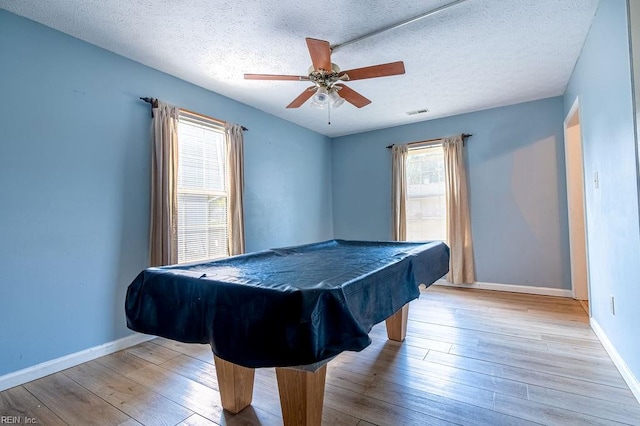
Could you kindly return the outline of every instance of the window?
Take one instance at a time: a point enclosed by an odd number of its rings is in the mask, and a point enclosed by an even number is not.
[[[409,149],[407,157],[406,169],[407,187],[407,204],[406,208],[407,222],[407,241],[439,240],[446,241],[446,210],[444,164],[444,154],[442,145],[438,144]]]
[[[226,168],[226,145],[223,127],[211,120],[181,111],[178,127],[178,176],[177,181],[178,227],[178,263],[197,261],[228,256],[228,230],[227,221],[228,190]]]

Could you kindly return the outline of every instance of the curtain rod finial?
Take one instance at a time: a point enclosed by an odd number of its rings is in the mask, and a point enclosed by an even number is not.
[[[143,100],[143,101],[151,104],[153,108],[158,106],[158,101],[156,98],[148,97],[140,97],[139,99]]]
[[[156,98],[144,97],[142,97],[138,98],[142,100],[145,102],[150,104],[152,109],[151,110],[151,114],[152,118],[154,117],[153,110],[153,108],[157,108],[158,106],[158,101]]]

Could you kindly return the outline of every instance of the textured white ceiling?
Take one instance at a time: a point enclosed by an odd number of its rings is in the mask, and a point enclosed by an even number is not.
[[[311,107],[309,102],[297,109],[285,108],[309,83],[293,81],[249,81],[243,79],[243,73],[265,73],[306,75],[310,60],[304,38],[311,37],[326,40],[335,45],[418,15],[447,3],[452,0],[428,0],[409,2],[397,0],[373,1],[333,0],[302,2],[294,0],[183,0],[55,0],[0,0],[0,7],[287,120],[332,137],[490,108],[559,95],[563,93],[593,18],[599,0],[468,0],[430,17],[338,49],[333,53],[332,60],[345,70],[403,59],[407,72],[403,75],[350,82],[349,86],[373,101],[360,110],[347,103],[331,112],[331,125],[327,125],[327,112]],[[428,107],[429,113],[411,116],[405,112]]]

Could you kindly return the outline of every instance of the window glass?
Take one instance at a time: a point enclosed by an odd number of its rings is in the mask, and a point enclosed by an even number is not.
[[[225,139],[222,127],[216,123],[181,113],[178,130],[178,263],[184,263],[228,256],[227,196]]]
[[[406,166],[407,170],[407,240],[412,241],[439,240],[446,241],[446,212],[444,166],[444,153],[441,145],[429,145],[431,146],[409,149]]]

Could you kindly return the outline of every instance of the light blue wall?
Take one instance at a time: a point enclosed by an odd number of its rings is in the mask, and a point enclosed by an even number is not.
[[[245,228],[248,252],[273,247],[279,247],[325,240],[333,237],[333,230],[331,180],[331,145],[328,138],[292,124],[263,114],[267,119],[260,123],[246,125],[251,128],[247,135],[245,161],[245,209],[247,214]],[[256,136],[249,140],[249,134]]]
[[[608,0],[602,3],[564,98],[555,98],[329,140],[325,137],[1,10],[0,18],[0,266],[0,375],[127,336],[122,306],[127,283],[147,264],[149,185],[149,107],[136,98],[151,95],[184,107],[249,127],[245,140],[246,185],[245,190],[247,251],[326,239],[335,237],[359,239],[390,239],[390,154],[385,145],[467,132],[475,134],[466,145],[478,281],[564,288],[570,288],[562,120],[576,97],[580,97],[587,183],[595,171],[600,172],[600,190],[586,187],[592,313],[636,376],[640,378],[640,339],[636,329],[640,316],[635,304],[640,298],[640,234],[625,0]],[[609,295],[616,296],[616,316],[609,315]]]
[[[14,371],[127,336],[123,308],[126,286],[147,263],[148,253],[150,106],[138,100],[138,96],[153,96],[189,109],[246,126],[251,130],[245,134],[246,243],[248,251],[332,238],[331,145],[329,138],[320,135],[7,12],[0,9],[0,348],[0,376]]]
[[[607,0],[601,2],[583,49],[565,94],[565,115],[579,96],[586,187],[585,192],[590,289],[590,306],[592,315],[633,372],[636,378],[640,378],[640,335],[638,328],[640,321],[640,240],[636,159],[626,2],[622,0]],[[615,297],[616,313],[612,316],[609,306],[610,295]],[[595,171],[599,176],[599,189],[592,184]]]
[[[391,153],[384,147],[390,144],[426,140],[465,132],[473,134],[466,146],[474,254],[478,281],[485,282],[570,289],[570,281],[563,134],[563,101],[561,97],[543,100],[337,138],[333,140],[333,174],[334,228],[337,239],[391,239]]]

